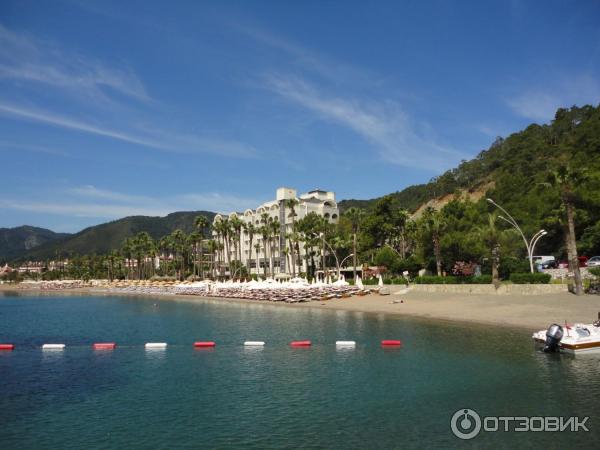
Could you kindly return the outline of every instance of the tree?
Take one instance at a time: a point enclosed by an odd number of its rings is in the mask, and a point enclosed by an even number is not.
[[[575,205],[577,198],[577,187],[584,181],[586,177],[583,169],[575,169],[568,165],[559,165],[555,170],[549,173],[547,183],[555,189],[558,193],[565,212],[566,219],[565,230],[564,234],[566,243],[569,265],[569,270],[574,273],[575,291],[576,296],[584,294],[582,279],[579,264],[575,228]]]
[[[272,276],[274,276],[274,251],[275,243],[277,243],[281,229],[280,220],[271,218],[269,225],[270,227],[270,234],[271,238],[270,245],[270,268]],[[280,260],[279,263],[279,267],[281,267],[281,259],[283,258],[282,251],[283,249],[279,248],[279,256]]]
[[[263,255],[263,268],[265,279],[267,276],[267,249],[269,245],[271,229],[269,225],[270,221],[270,217],[269,217],[268,213],[261,213],[261,222],[262,224],[259,230],[262,237]]]
[[[500,250],[502,231],[496,227],[496,221],[497,215],[493,214],[488,214],[488,221],[487,225],[478,228],[478,233],[484,244],[488,248],[491,259],[492,282],[496,285],[499,281],[499,277],[498,268],[500,256]]]
[[[289,208],[290,212],[288,216],[292,218],[292,233],[295,231],[296,221],[295,219],[297,215],[295,209],[299,202],[296,198],[284,200],[284,207]],[[292,277],[295,277],[296,273],[295,268],[296,264],[295,253],[295,248],[294,235],[290,233],[289,237],[290,247],[289,245],[292,263],[291,266],[292,273]]]
[[[437,276],[442,276],[441,240],[441,237],[446,227],[446,223],[442,214],[431,207],[427,207],[423,215],[423,224],[426,231],[430,237],[433,247],[436,263]]]
[[[200,234],[200,244],[199,248],[200,252],[200,275],[203,280],[204,277],[204,273],[203,242],[206,236],[206,230],[209,228],[210,224],[208,220],[205,216],[200,216],[196,217],[194,221],[194,225],[196,229]]]
[[[233,216],[230,220],[230,224],[235,247],[234,257],[241,262],[242,257],[241,254],[241,237],[242,229],[244,224],[237,216]]]
[[[251,273],[251,265],[252,257],[253,241],[254,237],[257,232],[255,225],[251,222],[244,223],[244,230],[248,237],[249,244],[248,247],[248,261],[247,263],[248,273]],[[258,265],[256,268],[258,274]]]
[[[345,216],[350,220],[353,238],[353,275],[355,281],[356,279],[357,255],[357,237],[363,220],[365,215],[364,211],[358,208],[352,207],[346,211]]]

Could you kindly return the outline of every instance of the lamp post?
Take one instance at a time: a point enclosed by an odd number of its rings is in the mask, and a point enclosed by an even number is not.
[[[512,225],[521,235],[526,247],[530,264],[531,273],[534,273],[533,259],[534,251],[536,245],[539,240],[548,233],[542,229],[537,232],[533,235],[529,241],[528,241],[523,232],[515,220],[503,207],[499,205],[491,198],[487,198],[487,201],[505,213],[507,217],[499,215],[498,217]]]

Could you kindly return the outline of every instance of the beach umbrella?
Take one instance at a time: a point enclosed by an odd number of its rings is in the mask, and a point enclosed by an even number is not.
[[[359,289],[364,290],[364,286],[362,280],[359,275],[357,275],[356,280],[356,285]]]

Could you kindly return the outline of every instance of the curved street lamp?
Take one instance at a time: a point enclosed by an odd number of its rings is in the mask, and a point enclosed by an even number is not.
[[[526,247],[530,264],[531,273],[534,273],[533,259],[534,251],[536,245],[540,238],[548,234],[544,229],[540,230],[533,235],[529,241],[528,241],[523,232],[515,220],[503,207],[499,205],[491,198],[487,198],[487,201],[498,208],[505,213],[507,217],[500,215],[497,217],[512,225],[521,235]]]

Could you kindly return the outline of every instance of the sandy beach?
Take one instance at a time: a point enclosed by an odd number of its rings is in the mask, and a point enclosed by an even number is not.
[[[521,328],[532,331],[545,328],[552,323],[590,323],[597,319],[600,312],[600,296],[586,295],[580,297],[567,293],[540,295],[491,295],[413,292],[409,291],[385,296],[374,294],[346,298],[290,304],[282,302],[270,302],[250,300],[215,298],[186,295],[150,295],[168,299],[179,299],[187,301],[202,301],[250,303],[259,303],[290,308],[313,308],[396,315],[448,321],[474,323]],[[82,288],[55,292],[19,289],[19,293],[29,293],[33,295],[71,295],[78,294],[107,295],[133,295],[146,296],[150,294],[138,294],[98,288]],[[0,285],[0,291],[14,291],[16,287],[9,285]]]

